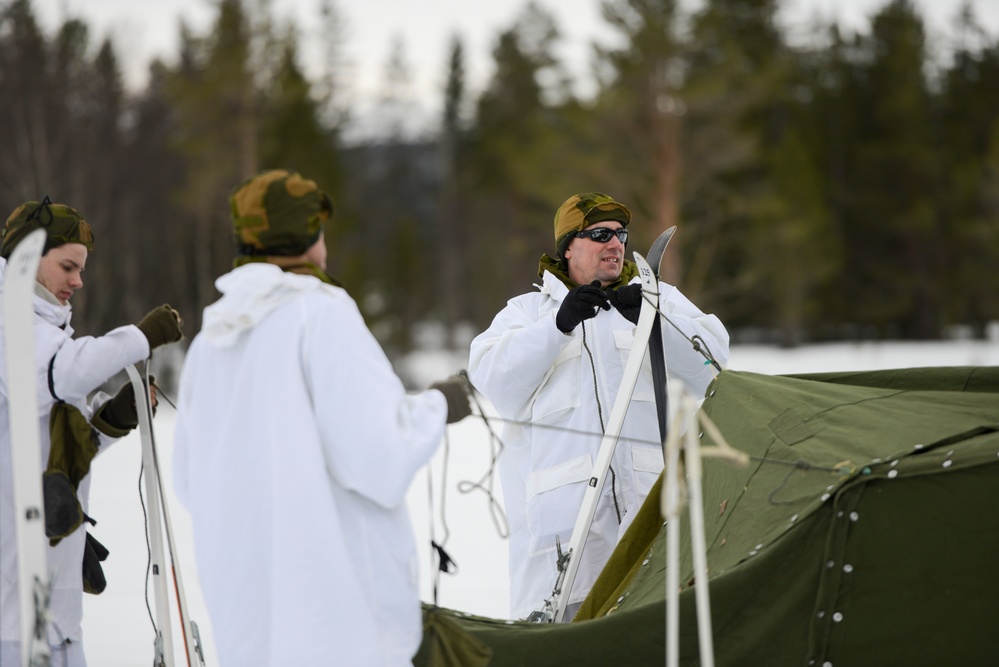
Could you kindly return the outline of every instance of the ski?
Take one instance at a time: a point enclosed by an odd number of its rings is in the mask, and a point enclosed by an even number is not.
[[[649,344],[650,360],[652,369],[654,393],[657,410],[660,440],[664,447],[667,435],[669,411],[669,399],[668,374],[665,358],[664,341],[662,331],[662,316],[656,316],[650,334]],[[676,229],[675,225],[667,229],[655,240],[650,249],[648,260],[650,267],[654,267],[654,273],[657,283],[661,280],[662,270],[662,263],[666,248]],[[657,302],[656,309],[660,308]]]
[[[650,266],[654,268],[654,272],[657,279],[661,279],[662,271],[662,263],[665,251],[678,226],[674,225],[660,234],[650,247],[647,259]]]
[[[633,344],[624,369],[622,379],[605,431],[572,533],[568,552],[559,558],[559,575],[551,600],[545,600],[546,609],[535,613],[540,620],[553,620],[557,623],[562,622],[592,521],[609,469],[648,347],[653,326],[658,321],[659,283],[647,260],[635,251],[634,256],[642,283],[643,298]],[[672,234],[672,228],[662,235]],[[657,247],[658,238],[652,249]]]
[[[176,562],[176,551],[166,498],[163,489],[152,423],[152,405],[148,387],[148,375],[129,365],[126,369],[135,393],[142,447],[142,458],[149,516],[149,534],[154,594],[159,625],[156,629],[154,667],[174,667],[174,651],[170,619],[169,586],[166,577],[166,555],[163,538],[165,532],[167,549],[170,559],[170,567],[180,620],[181,633],[185,649],[186,664],[190,667],[205,665],[197,625],[191,621],[180,569]]]
[[[51,581],[47,565],[48,540],[45,536],[37,380],[33,298],[38,269],[46,237],[44,230],[36,230],[19,243],[12,254],[5,269],[3,288],[3,328],[8,400],[17,553],[20,620],[20,666],[35,667],[49,664],[50,652],[47,636],[47,615]]]

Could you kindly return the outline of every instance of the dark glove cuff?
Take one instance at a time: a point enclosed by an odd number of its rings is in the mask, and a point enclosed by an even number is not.
[[[122,427],[114,424],[107,419],[106,411],[107,403],[96,413],[91,420],[92,425],[103,434],[113,438],[120,438],[126,436],[137,424],[127,427]]]
[[[92,425],[102,432],[112,437],[122,437],[138,425],[138,417],[134,391],[131,384],[125,384],[116,395],[102,405],[91,421]]]

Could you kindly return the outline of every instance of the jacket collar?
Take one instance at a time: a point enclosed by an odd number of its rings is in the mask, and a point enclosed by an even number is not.
[[[243,333],[254,328],[274,310],[293,298],[305,292],[320,290],[337,290],[337,288],[326,284],[316,277],[287,272],[272,264],[255,262],[245,264],[220,277],[215,284],[223,296],[205,309],[202,332],[207,339],[218,347],[229,347],[235,344]]]
[[[33,307],[35,314],[50,324],[65,330],[68,335],[72,336],[74,330],[70,324],[72,313],[72,306],[68,303],[64,305],[58,303],[48,290],[36,282],[33,298]]]
[[[561,302],[569,292],[567,285],[557,276],[548,270],[544,270],[542,274],[542,284],[536,285],[542,293],[547,295],[556,300]]]
[[[578,287],[577,283],[568,277],[566,268],[563,262],[556,258],[552,258],[544,253],[539,262],[539,277],[549,274],[563,283],[568,290]],[[629,260],[625,260],[621,273],[615,281],[608,285],[606,289],[616,290],[630,283],[638,274],[637,264]]]

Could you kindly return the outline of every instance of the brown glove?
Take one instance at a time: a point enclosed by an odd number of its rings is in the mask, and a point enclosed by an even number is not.
[[[457,422],[471,414],[471,408],[468,396],[468,389],[465,379],[459,375],[454,375],[443,380],[435,382],[430,385],[430,389],[436,389],[446,397],[448,412],[446,423],[450,424]]]
[[[140,329],[147,339],[151,350],[165,344],[181,340],[183,336],[181,319],[178,312],[172,308],[167,303],[146,314],[136,326]]]

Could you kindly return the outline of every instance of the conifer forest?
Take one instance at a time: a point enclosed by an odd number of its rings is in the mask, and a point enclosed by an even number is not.
[[[100,334],[168,301],[183,313],[188,339],[198,331],[201,310],[218,297],[213,281],[232,267],[228,194],[244,178],[264,168],[289,168],[317,181],[336,200],[337,214],[327,233],[330,272],[350,291],[390,357],[412,349],[421,326],[437,322],[457,346],[486,327],[508,298],[534,289],[540,255],[554,252],[552,216],[573,192],[602,191],[629,205],[634,214],[629,249],[644,252],[662,229],[677,224],[664,275],[705,312],[717,313],[738,341],[762,341],[789,345],[828,340],[935,339],[960,330],[979,336],[999,315],[999,37],[982,28],[970,6],[959,16],[943,49],[911,0],[885,0],[861,33],[816,24],[813,34],[785,34],[775,18],[782,0],[706,0],[694,11],[674,0],[598,0],[611,40],[592,51],[592,95],[579,97],[554,48],[565,31],[538,1],[526,4],[514,24],[496,27],[489,80],[474,93],[468,83],[463,35],[454,34],[441,69],[440,116],[427,132],[405,132],[406,100],[392,95],[391,77],[405,77],[404,60],[387,69],[379,135],[352,141],[348,132],[358,113],[345,87],[339,39],[345,39],[336,0],[326,0],[316,17],[328,34],[321,62],[306,61],[298,29],[273,20],[260,0],[217,0],[214,25],[203,33],[179,25],[179,53],[170,61],[153,61],[142,90],[127,90],[116,48],[78,18],[44,31],[30,0],[0,2],[0,205],[4,219],[19,203],[44,197],[79,208],[93,227],[98,242],[86,268],[86,287],[74,300],[74,326],[80,334]]]

